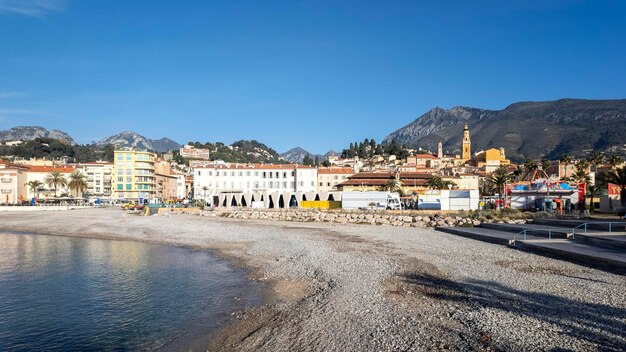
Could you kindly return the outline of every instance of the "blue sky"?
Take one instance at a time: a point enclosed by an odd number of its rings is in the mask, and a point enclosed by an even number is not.
[[[0,130],[19,125],[38,125],[65,130],[82,144],[125,130],[133,130],[150,138],[169,137],[181,143],[191,140],[232,142],[239,139],[257,139],[281,152],[297,145],[317,154],[346,146],[351,141],[372,138],[378,140],[436,106],[448,108],[458,105],[500,109],[516,101],[560,99],[565,97],[599,99],[626,98],[626,1],[551,0],[487,1],[342,1],[338,0],[296,1],[164,1],[0,0]]]

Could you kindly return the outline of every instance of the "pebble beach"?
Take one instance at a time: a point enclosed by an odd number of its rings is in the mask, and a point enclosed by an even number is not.
[[[626,351],[626,277],[566,262],[439,232],[427,227],[360,225],[348,223],[299,223],[268,220],[207,217],[188,215],[156,216],[129,216],[119,209],[83,209],[57,212],[0,213],[0,230],[58,235],[131,240],[208,249],[249,270],[250,279],[267,283],[266,301],[263,305],[233,314],[230,324],[213,337],[207,349],[213,351],[348,351],[516,350]]]

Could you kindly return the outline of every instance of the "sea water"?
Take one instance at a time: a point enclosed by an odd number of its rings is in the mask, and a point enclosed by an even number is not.
[[[0,233],[0,351],[73,350],[203,350],[212,333],[226,325],[231,312],[260,303],[260,284],[247,280],[244,271],[232,267],[227,261],[217,258],[208,251],[134,242],[39,235]]]

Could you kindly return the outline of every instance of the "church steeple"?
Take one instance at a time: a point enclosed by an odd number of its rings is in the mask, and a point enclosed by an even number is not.
[[[471,159],[471,145],[470,134],[469,129],[467,123],[466,125],[465,123],[463,132],[462,149],[462,159],[463,161],[467,161]]]
[[[437,156],[439,159],[443,158],[443,148],[441,140],[438,144],[438,149]]]

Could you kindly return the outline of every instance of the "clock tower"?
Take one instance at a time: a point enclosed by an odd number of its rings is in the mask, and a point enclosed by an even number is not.
[[[470,160],[471,158],[471,145],[469,129],[467,124],[465,124],[463,132],[462,149],[462,159],[464,162]]]

